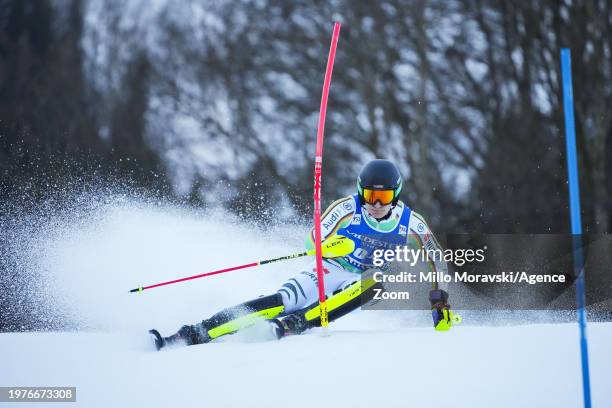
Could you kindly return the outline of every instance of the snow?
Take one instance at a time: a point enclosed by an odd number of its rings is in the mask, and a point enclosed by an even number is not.
[[[583,403],[577,324],[523,324],[489,327],[471,324],[467,317],[462,324],[445,333],[435,332],[432,327],[414,324],[416,312],[358,311],[331,324],[331,337],[322,337],[317,330],[278,341],[267,339],[265,325],[212,344],[153,351],[146,330],[155,326],[166,336],[184,324],[198,322],[223,307],[271,292],[304,265],[299,260],[244,270],[146,291],[141,294],[128,294],[129,288],[299,251],[306,228],[294,225],[261,228],[245,225],[223,213],[195,214],[185,210],[142,205],[123,205],[106,208],[86,226],[66,222],[33,246],[39,249],[30,255],[45,273],[49,288],[62,303],[48,306],[67,308],[78,316],[82,329],[74,332],[0,333],[0,386],[77,386],[77,403],[54,403],[53,407],[158,407],[191,406],[216,407],[274,407],[383,406],[388,407],[435,406],[472,407],[578,407]],[[612,323],[591,323],[588,328],[593,407],[610,406],[606,390],[609,383],[607,373],[612,361]],[[24,402],[5,405],[24,407]]]
[[[358,325],[351,329],[333,328],[331,337],[321,337],[315,332],[278,341],[254,342],[228,342],[170,349],[158,353],[151,350],[138,333],[9,333],[0,335],[3,366],[0,383],[5,386],[77,386],[77,404],[65,404],[70,407],[189,406],[200,404],[205,407],[268,406],[310,407],[315,406],[378,406],[399,407],[435,405],[461,407],[533,407],[581,407],[581,380],[576,325],[561,324],[508,327],[458,327],[447,333],[437,333],[429,328],[409,328],[381,331]],[[593,400],[593,406],[608,406],[606,371],[612,362],[610,343],[612,323],[589,325]]]

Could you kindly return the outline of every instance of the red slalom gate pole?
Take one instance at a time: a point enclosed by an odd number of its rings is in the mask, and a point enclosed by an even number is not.
[[[324,275],[322,260],[321,233],[321,193],[322,163],[324,130],[328,98],[334,62],[341,24],[335,21],[334,25],[332,39],[328,57],[322,94],[318,124],[314,174],[314,233],[316,264],[316,268],[318,280],[319,298],[321,325],[324,331],[323,333],[327,335],[328,317],[325,292]]]

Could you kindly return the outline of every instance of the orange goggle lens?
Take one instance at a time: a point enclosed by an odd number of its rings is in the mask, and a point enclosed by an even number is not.
[[[394,198],[394,190],[375,190],[364,188],[363,191],[363,197],[365,202],[369,204],[375,204],[377,201],[381,203],[381,205],[386,205],[391,204]]]

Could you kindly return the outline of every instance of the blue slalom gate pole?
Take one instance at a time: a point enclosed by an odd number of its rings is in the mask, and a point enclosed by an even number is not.
[[[570,204],[571,231],[573,235],[574,265],[574,273],[576,285],[577,312],[580,331],[580,343],[584,401],[584,408],[591,408],[590,382],[588,352],[586,333],[586,316],[585,305],[586,301],[585,290],[584,264],[582,246],[582,235],[579,186],[574,114],[572,77],[571,72],[571,54],[569,49],[563,48],[561,52],[561,62],[563,93],[563,105],[565,120],[565,128]]]

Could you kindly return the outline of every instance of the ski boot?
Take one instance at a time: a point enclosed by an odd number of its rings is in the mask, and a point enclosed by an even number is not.
[[[211,340],[207,330],[203,323],[202,324],[190,325],[186,325],[182,326],[177,333],[168,337],[164,337],[155,329],[149,330],[154,344],[157,350],[167,346],[177,344],[192,345],[206,343]]]
[[[306,319],[303,314],[290,314],[290,315],[283,317],[279,319],[272,319],[269,321],[272,327],[273,334],[279,339],[289,335],[297,335],[302,333],[310,327]]]

